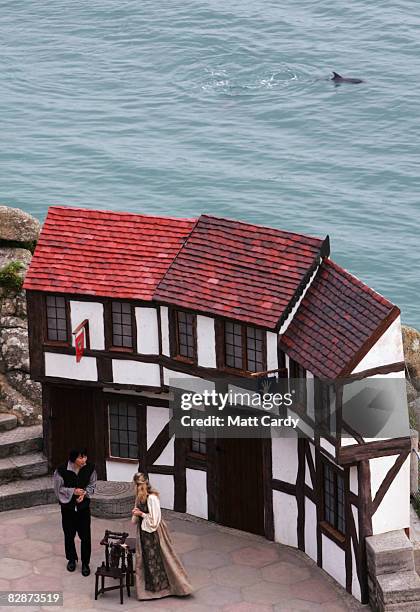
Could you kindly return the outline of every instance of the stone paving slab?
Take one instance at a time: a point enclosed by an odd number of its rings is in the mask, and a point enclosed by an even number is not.
[[[0,552],[0,589],[61,590],[64,595],[64,607],[24,607],[25,612],[30,610],[91,612],[99,610],[108,611],[117,610],[161,612],[175,611],[190,612],[268,612],[272,611],[345,612],[370,609],[361,605],[303,553],[297,550],[268,541],[261,537],[226,528],[200,519],[168,511],[163,512],[176,548],[185,566],[194,587],[194,594],[187,598],[167,598],[139,603],[134,596],[124,599],[124,605],[120,607],[118,591],[107,593],[94,602],[94,570],[103,561],[104,549],[99,542],[106,528],[119,531],[124,530],[134,537],[136,528],[129,519],[92,519],[92,575],[87,578],[82,577],[80,563],[74,573],[67,572],[59,507],[55,504],[0,513],[0,539],[3,545]]]

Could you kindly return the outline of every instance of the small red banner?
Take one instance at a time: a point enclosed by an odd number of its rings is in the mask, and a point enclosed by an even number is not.
[[[85,329],[83,326],[78,332],[75,337],[76,360],[77,364],[81,361],[83,354],[85,346]]]

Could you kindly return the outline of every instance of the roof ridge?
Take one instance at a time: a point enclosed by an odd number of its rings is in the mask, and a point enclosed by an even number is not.
[[[195,217],[179,217],[164,215],[151,214],[145,213],[141,213],[129,211],[118,211],[103,209],[96,209],[79,207],[75,206],[59,205],[53,205],[48,207],[47,216],[50,211],[60,210],[81,211],[89,213],[99,213],[105,215],[125,215],[137,217],[144,217],[148,218],[159,219],[194,222],[199,218]]]
[[[316,240],[322,243],[326,239],[315,236],[300,233],[269,226],[262,225],[250,222],[237,219],[233,219],[229,217],[224,217],[216,215],[212,215],[207,213],[202,213],[198,219],[198,221],[203,218],[219,220],[230,222],[241,225],[255,227],[255,228],[268,230],[272,232],[277,232],[291,236],[293,235],[305,238],[310,239]]]

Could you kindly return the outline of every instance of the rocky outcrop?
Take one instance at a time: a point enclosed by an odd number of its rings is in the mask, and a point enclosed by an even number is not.
[[[411,426],[420,431],[420,332],[413,328],[406,326],[402,326],[404,352],[406,367],[406,378],[407,396],[410,418]]]
[[[39,221],[27,213],[19,209],[5,206],[0,206],[0,240],[3,241],[27,243],[39,240],[38,239],[41,227]]]
[[[19,287],[31,260],[32,254],[29,249],[34,247],[40,231],[40,223],[28,214],[18,209],[0,206],[0,412],[6,412],[16,415],[19,425],[31,425],[41,422],[41,388],[39,384],[31,381],[29,373],[29,359],[26,302],[25,292]],[[5,279],[1,274],[5,270],[11,270],[10,277]]]
[[[406,326],[402,326],[404,351],[405,359],[410,381],[417,391],[420,392],[420,332],[413,328]]]

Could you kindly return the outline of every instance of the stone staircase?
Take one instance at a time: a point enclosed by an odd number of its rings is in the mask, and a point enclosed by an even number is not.
[[[42,425],[36,425],[25,427],[17,427],[17,417],[3,412],[0,416],[0,512],[3,511],[34,506],[43,504],[54,503],[56,499],[53,492],[51,477],[47,476],[48,470],[48,464],[41,451],[43,442],[42,437]]]
[[[366,541],[369,590],[371,608],[376,612],[405,611],[420,612],[420,578],[416,571],[413,546],[403,530],[398,530],[368,537]]]

